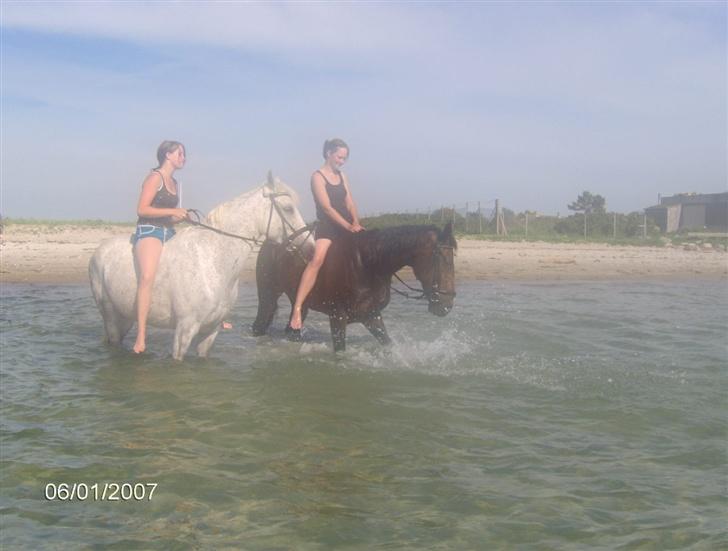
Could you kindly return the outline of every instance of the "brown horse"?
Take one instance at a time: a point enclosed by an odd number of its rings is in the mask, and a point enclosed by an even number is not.
[[[450,223],[442,231],[434,226],[401,226],[346,235],[332,243],[315,285],[302,307],[302,316],[304,320],[309,308],[329,315],[334,351],[344,350],[347,324],[360,321],[383,345],[391,343],[380,313],[389,304],[392,275],[405,266],[410,266],[422,286],[422,298],[428,298],[428,311],[439,316],[445,316],[452,308],[455,295],[454,284],[454,250],[457,246]],[[256,274],[259,301],[257,317],[253,325],[253,334],[257,336],[265,334],[276,311],[278,298],[285,292],[292,305],[305,264],[303,256],[296,251],[291,251],[283,244],[265,241],[258,255]],[[300,333],[287,326],[286,331],[294,340],[300,338]]]

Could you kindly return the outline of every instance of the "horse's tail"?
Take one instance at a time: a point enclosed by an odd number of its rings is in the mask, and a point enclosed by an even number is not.
[[[120,345],[124,337],[131,327],[133,320],[118,311],[110,295],[107,278],[110,269],[108,263],[112,257],[109,248],[113,248],[117,240],[108,240],[99,246],[90,259],[88,271],[92,293],[103,319],[107,341],[114,345]]]
[[[96,304],[99,305],[103,294],[103,270],[99,260],[99,251],[98,247],[89,260],[88,271],[90,285]]]

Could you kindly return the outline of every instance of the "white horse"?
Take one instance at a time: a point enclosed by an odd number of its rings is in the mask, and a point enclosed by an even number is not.
[[[239,277],[245,261],[252,248],[251,240],[263,241],[267,238],[279,242],[306,225],[296,206],[296,193],[269,173],[267,183],[214,208],[207,217],[205,223],[228,233],[246,237],[248,242],[201,227],[188,227],[179,231],[176,236],[164,245],[153,288],[148,325],[174,329],[173,357],[181,361],[195,338],[199,356],[205,357],[214,342],[222,321],[237,299]],[[102,315],[108,342],[119,346],[136,319],[137,274],[132,245],[128,237],[116,237],[104,241],[93,254],[89,264],[89,274],[93,295]],[[301,247],[309,237],[302,233],[293,244]]]

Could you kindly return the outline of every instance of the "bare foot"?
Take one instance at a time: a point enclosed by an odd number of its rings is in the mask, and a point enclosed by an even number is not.
[[[221,326],[222,329],[225,330],[229,330],[233,327],[231,323],[226,321],[222,321]]]
[[[136,341],[132,349],[135,354],[140,354],[144,352],[145,352],[145,342],[143,341]]]
[[[296,330],[300,330],[302,327],[302,323],[301,308],[294,308],[289,325],[290,325],[291,329]]]

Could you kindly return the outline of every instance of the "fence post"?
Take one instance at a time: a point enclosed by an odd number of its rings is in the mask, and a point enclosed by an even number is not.
[[[441,219],[440,224],[443,225],[444,223],[444,205],[441,205],[441,210],[440,208],[441,214]]]
[[[480,201],[478,201],[478,216],[479,226],[478,233],[481,234],[482,232],[482,218]]]
[[[528,211],[526,211],[525,216],[525,236],[527,239],[528,235],[528,223],[529,215]]]
[[[643,238],[646,239],[647,237],[647,227],[646,218],[647,220],[646,212],[643,216]]]
[[[465,204],[465,214],[464,227],[464,231],[467,235],[468,231],[468,216],[469,204],[467,201]]]
[[[500,206],[499,199],[495,199],[495,208],[496,230],[496,235],[500,235]]]
[[[584,239],[588,238],[587,237],[587,212],[585,209],[584,214]]]
[[[613,237],[616,241],[617,234],[617,212],[613,213]]]
[[[456,227],[455,208],[455,204],[453,204],[452,207],[452,219],[453,231],[454,231]]]
[[[431,208],[428,204],[427,210],[428,212],[427,219],[428,225],[431,221]]]

